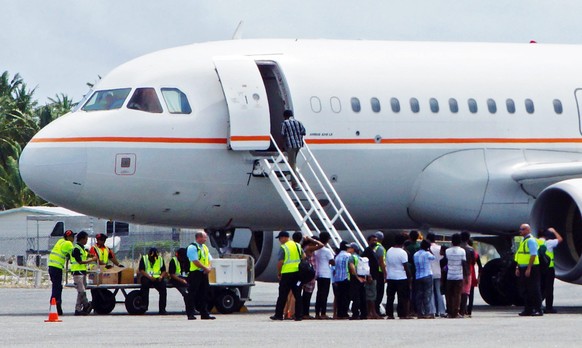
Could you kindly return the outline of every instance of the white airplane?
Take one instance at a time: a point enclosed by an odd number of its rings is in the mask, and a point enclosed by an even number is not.
[[[556,274],[562,280],[582,284],[582,217],[582,118],[579,104],[582,100],[582,46],[527,44],[447,43],[306,40],[240,40],[195,44],[156,52],[131,61],[110,72],[75,110],[43,128],[24,149],[20,161],[21,176],[33,191],[53,203],[89,215],[148,224],[196,227],[222,231],[240,227],[255,230],[261,262],[270,259],[278,245],[269,231],[298,228],[269,179],[252,175],[254,163],[270,148],[270,134],[281,144],[280,126],[284,109],[292,109],[308,130],[306,140],[361,229],[440,228],[471,231],[501,236],[496,244],[501,254],[510,254],[504,236],[514,235],[520,223],[529,221],[537,229],[553,226],[566,237],[556,252]],[[499,282],[507,270],[502,258],[486,267],[481,293],[491,303],[511,303],[511,281]]]

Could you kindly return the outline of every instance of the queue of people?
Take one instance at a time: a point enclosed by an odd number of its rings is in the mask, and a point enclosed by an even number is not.
[[[329,246],[330,236],[325,231],[318,237],[304,237],[297,231],[291,239],[288,232],[282,231],[277,236],[281,245],[278,256],[279,293],[275,313],[270,319],[275,320],[293,319],[297,321],[308,319],[347,319],[351,320],[408,318],[431,319],[440,317],[459,318],[471,315],[474,289],[478,284],[478,277],[481,267],[478,253],[472,248],[469,232],[452,235],[452,246],[448,248],[435,244],[435,235],[430,233],[421,241],[419,232],[413,230],[409,235],[401,234],[396,235],[392,246],[386,250],[382,243],[384,236],[381,231],[368,236],[368,245],[363,251],[357,243],[341,242],[335,254]],[[305,258],[316,269],[315,280],[308,282],[300,282],[300,264]],[[310,300],[314,281],[318,284],[315,305],[315,317],[310,315]],[[331,285],[334,296],[333,316],[327,316],[327,299]],[[385,290],[386,294],[385,312],[380,310]],[[294,303],[293,308],[288,306],[289,301]],[[394,308],[397,301],[395,317]]]
[[[196,320],[196,314],[200,314],[201,319],[212,320],[216,318],[209,313],[207,294],[209,290],[209,281],[208,276],[211,270],[211,262],[212,258],[206,245],[207,236],[205,232],[196,232],[195,237],[196,241],[192,243],[187,248],[180,248],[170,262],[168,270],[164,260],[156,248],[150,248],[147,254],[141,257],[138,268],[138,274],[140,279],[141,305],[147,311],[149,303],[149,288],[155,288],[159,294],[159,314],[166,314],[167,291],[165,286],[168,281],[180,292],[184,299],[185,310],[188,320]],[[54,246],[49,256],[49,273],[52,284],[51,299],[55,298],[58,315],[63,315],[62,304],[63,274],[67,261],[71,262],[69,269],[73,276],[74,285],[78,294],[75,306],[75,315],[88,315],[92,310],[93,304],[101,299],[101,293],[99,289],[92,289],[92,302],[86,296],[87,274],[91,269],[100,266],[110,269],[111,263],[119,267],[125,267],[117,261],[114,252],[104,245],[107,236],[103,234],[96,234],[96,243],[89,251],[85,248],[89,237],[87,232],[82,231],[77,234],[68,229]]]

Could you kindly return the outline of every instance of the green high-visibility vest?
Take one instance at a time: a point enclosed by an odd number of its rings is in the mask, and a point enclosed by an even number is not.
[[[527,242],[529,238],[533,238],[534,237],[532,237],[525,238],[521,241],[517,251],[516,252],[514,259],[519,266],[526,266],[529,264],[530,256],[530,252],[529,247]],[[537,255],[536,256],[533,265],[539,265],[539,259]]]
[[[55,268],[64,269],[65,264],[67,256],[70,257],[72,251],[74,247],[71,242],[63,238],[58,240],[51,251],[48,262],[48,266],[55,267]]]
[[[300,250],[299,244],[291,240],[290,240],[281,246],[283,248],[285,257],[284,256],[284,261],[281,270],[281,274],[298,272],[299,268],[299,264],[301,259]]]
[[[70,270],[71,272],[80,271],[87,271],[87,264],[82,264],[78,262],[77,261],[75,257],[71,257],[71,266]],[[86,249],[82,246],[78,244],[76,244],[74,248],[80,250],[81,258],[82,262],[87,260],[88,253]]]

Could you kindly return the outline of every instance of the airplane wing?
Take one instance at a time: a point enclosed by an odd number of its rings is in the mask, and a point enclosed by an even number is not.
[[[576,178],[582,178],[582,162],[568,162],[564,163],[554,163],[528,164],[518,167],[511,174],[512,179],[519,183],[526,192],[531,195],[537,197],[541,191],[550,185],[564,180]]]

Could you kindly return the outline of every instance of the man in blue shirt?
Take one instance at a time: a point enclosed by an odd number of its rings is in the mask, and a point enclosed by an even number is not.
[[[201,315],[201,319],[210,320],[216,319],[209,314],[208,307],[207,293],[209,292],[209,282],[208,275],[211,271],[211,267],[210,263],[212,258],[209,253],[209,251],[205,244],[208,235],[204,232],[196,232],[195,237],[196,241],[188,246],[187,251],[187,256],[190,263],[190,267],[188,277],[188,295],[187,316],[188,320],[195,320],[194,309],[197,308]]]
[[[515,274],[519,279],[519,287],[520,293],[525,303],[524,310],[518,315],[523,316],[542,316],[541,305],[541,291],[539,263],[538,256],[538,244],[536,239],[531,236],[531,227],[527,224],[522,224],[519,229],[519,233],[523,238],[517,250],[514,258],[517,264]]]
[[[434,318],[434,314],[431,309],[432,297],[433,297],[432,286],[432,274],[431,261],[435,259],[435,257],[430,251],[431,243],[427,240],[423,240],[420,244],[420,249],[413,256],[416,272],[415,276],[416,290],[416,305],[418,317],[419,319],[426,318],[424,319]]]
[[[337,310],[336,317],[338,319],[348,319],[349,299],[349,289],[348,266],[349,259],[351,258],[351,254],[347,252],[348,243],[343,240],[340,244],[340,251],[335,259],[335,265],[333,275],[333,288],[336,301],[336,306]]]

